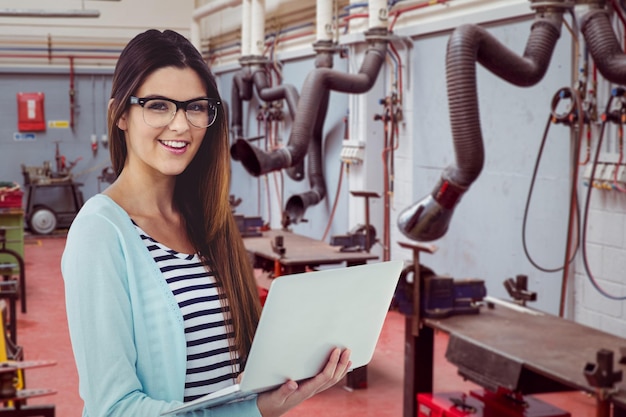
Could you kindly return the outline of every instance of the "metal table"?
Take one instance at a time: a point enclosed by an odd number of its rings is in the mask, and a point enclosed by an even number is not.
[[[305,272],[307,267],[313,268],[322,265],[328,265],[345,263],[349,266],[363,264],[370,260],[378,259],[378,256],[365,252],[342,252],[339,247],[331,246],[325,242],[287,231],[279,230],[264,231],[262,236],[247,237],[243,239],[245,247],[254,257],[257,265],[264,263],[269,264],[279,263],[282,269],[282,274]],[[282,236],[285,253],[281,255],[273,249],[272,244],[278,236]]]
[[[276,276],[304,272],[309,268],[314,268],[321,265],[345,264],[349,266],[363,264],[370,260],[378,259],[378,256],[365,252],[342,252],[339,247],[331,246],[324,242],[287,231],[279,230],[264,231],[262,236],[245,237],[243,241],[247,250],[254,258],[255,267],[260,267],[266,270],[274,271]],[[367,368],[365,366],[352,370],[347,377],[347,386],[352,389],[365,388],[367,384]],[[282,240],[283,254],[275,250],[275,241],[278,236]]]
[[[462,315],[441,319],[423,319],[423,326],[419,333],[418,342],[422,351],[432,351],[433,329],[444,331],[450,335],[446,358],[454,364],[461,362],[465,366],[458,371],[472,378],[485,378],[485,382],[496,380],[503,385],[514,384],[519,391],[526,394],[567,390],[580,390],[597,394],[599,390],[589,384],[584,372],[587,364],[596,364],[598,350],[606,349],[614,352],[613,371],[626,370],[626,365],[620,363],[620,349],[626,347],[626,339],[580,324],[545,313],[531,312],[496,304],[494,308],[483,308],[479,315]],[[420,381],[418,392],[432,392],[432,372],[433,360],[432,355],[418,358],[418,377]],[[626,416],[626,381],[615,384],[616,391],[607,397],[607,402],[613,404],[613,416]],[[502,372],[503,367],[508,367],[509,371]]]

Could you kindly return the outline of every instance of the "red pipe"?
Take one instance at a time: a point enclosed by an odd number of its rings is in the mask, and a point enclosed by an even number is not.
[[[18,58],[37,59],[35,58],[53,59],[57,58],[62,59],[73,59],[71,58],[80,59],[118,59],[119,55],[114,56],[110,55],[60,55],[50,56],[46,54],[8,54],[0,53],[0,58]]]
[[[392,52],[396,58],[398,63],[398,81],[397,79],[398,85],[397,84],[398,93],[398,100],[402,105],[403,91],[403,80],[402,65],[402,61],[401,57],[393,43],[390,42],[389,45]]]
[[[380,119],[383,124],[383,141],[384,141],[382,154],[383,170],[383,200],[384,204],[383,221],[383,260],[386,261],[390,260],[390,172],[389,167],[390,159],[393,158],[392,145],[389,143],[393,141],[393,127],[389,130],[389,125],[391,122],[391,99],[385,101],[383,112]]]
[[[356,14],[352,14],[344,17],[343,20],[347,22],[348,21],[357,18],[367,18],[369,17],[369,13],[360,13]]]
[[[389,30],[393,30],[393,28],[398,18],[401,14],[405,12],[419,9],[438,4],[443,4],[448,2],[450,0],[429,0],[418,4],[404,8],[392,11],[389,14],[389,16],[393,16],[394,18],[390,26],[389,25]]]
[[[74,57],[69,57],[70,71],[70,88],[69,92],[70,104],[70,126],[73,131],[74,128],[75,106],[75,94],[74,71]]]

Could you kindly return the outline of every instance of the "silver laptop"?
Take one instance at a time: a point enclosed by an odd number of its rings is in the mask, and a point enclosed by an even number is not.
[[[212,393],[184,404],[161,415],[168,415],[200,409],[249,398],[262,392],[278,387],[289,379],[297,381],[312,377],[318,374],[327,362],[330,351],[336,347],[351,349],[352,368],[368,365],[372,357],[403,266],[403,261],[390,261],[282,276],[273,280],[259,321],[246,366],[240,383]]]

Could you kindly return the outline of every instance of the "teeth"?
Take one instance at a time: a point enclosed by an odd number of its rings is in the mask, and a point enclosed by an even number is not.
[[[182,148],[186,146],[188,144],[185,142],[181,141],[177,141],[171,140],[173,141],[162,141],[163,144],[169,147],[176,148]]]

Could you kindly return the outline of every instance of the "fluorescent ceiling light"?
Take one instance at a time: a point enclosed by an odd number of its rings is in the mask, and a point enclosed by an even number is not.
[[[84,10],[79,9],[73,10],[27,9],[16,9],[0,8],[0,17],[55,17],[66,18],[71,17],[92,18],[101,16],[98,10]]]

